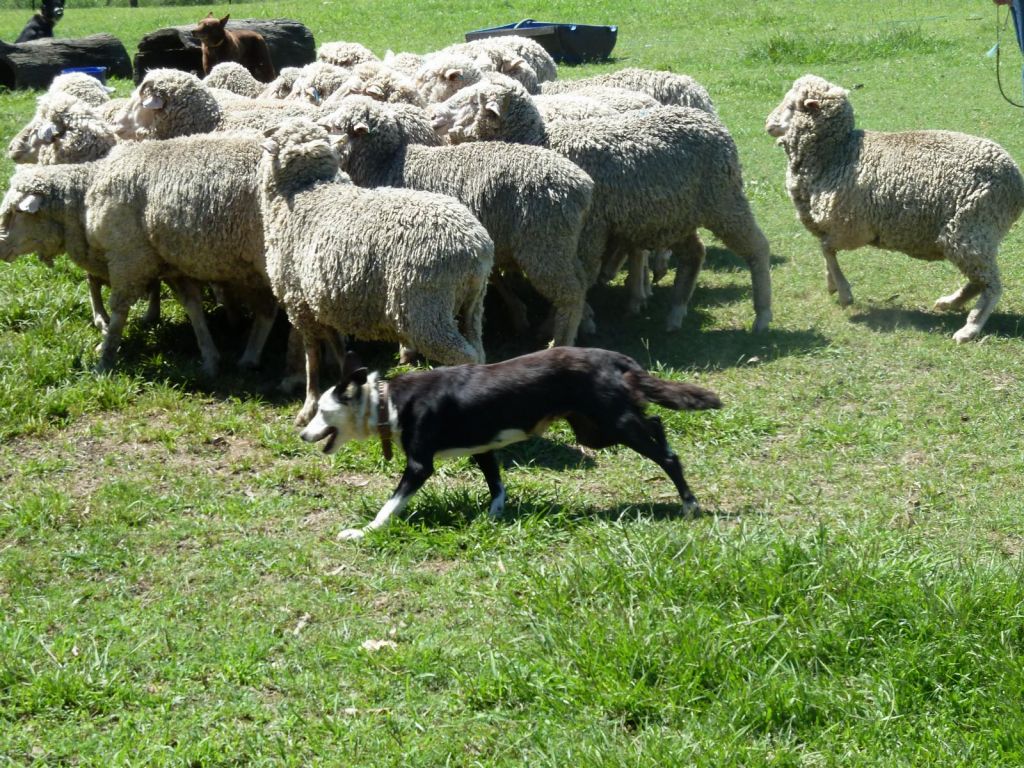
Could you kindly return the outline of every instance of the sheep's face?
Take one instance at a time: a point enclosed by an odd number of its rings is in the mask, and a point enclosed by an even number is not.
[[[14,183],[0,203],[0,260],[7,262],[13,261],[18,256],[36,253],[44,263],[51,266],[54,257],[64,251],[63,226],[50,214],[48,202],[43,194],[28,187]]]
[[[289,100],[299,101],[311,104],[318,107],[323,102],[323,95],[320,89],[315,83],[314,78],[304,75],[296,78],[285,98]]]
[[[286,99],[290,94],[295,81],[298,76],[299,68],[286,68],[279,73],[278,77],[265,87],[258,98],[281,99]]]
[[[150,83],[143,82],[132,96],[130,101],[114,123],[114,131],[119,138],[129,140],[137,140],[146,138],[153,130],[159,119],[159,114],[167,107],[167,97]]]
[[[781,140],[794,125],[801,124],[804,117],[812,121],[827,118],[848,108],[847,91],[821,78],[811,75],[806,75],[796,80],[781,102],[766,118],[765,129],[770,135]]]
[[[507,99],[487,89],[465,89],[445,103],[452,112],[447,133],[449,143],[456,144],[468,141],[479,141],[496,140],[501,136],[507,113]]]
[[[378,57],[363,45],[356,43],[337,42],[323,44],[317,54],[318,60],[341,67],[351,68],[365,62],[378,61]]]
[[[480,81],[481,77],[480,70],[469,57],[453,54],[434,61],[429,61],[417,72],[414,83],[421,96],[429,103],[439,103],[445,101],[458,91]]]
[[[40,120],[34,118],[10,141],[8,148],[8,157],[15,163],[23,164],[28,163],[34,163],[38,161],[39,144],[37,132],[41,124]]]

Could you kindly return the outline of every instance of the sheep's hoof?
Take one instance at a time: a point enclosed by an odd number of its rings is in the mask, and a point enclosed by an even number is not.
[[[344,529],[336,537],[338,541],[348,541],[361,539],[366,535],[363,529]]]
[[[296,427],[304,427],[308,425],[316,413],[317,409],[317,404],[315,400],[311,403],[306,403],[296,417],[294,423]]]
[[[217,377],[219,369],[218,361],[209,361],[202,364],[201,369],[202,375],[207,378],[212,379]]]
[[[958,343],[964,343],[972,341],[978,337],[981,331],[980,327],[966,326],[959,330],[953,335],[953,339]]]
[[[838,302],[841,307],[847,307],[853,304],[854,300],[852,294],[848,293],[839,292],[838,298]]]
[[[680,329],[683,321],[687,314],[687,305],[681,305],[672,307],[667,317],[665,328],[667,332],[673,332]]]
[[[962,304],[954,300],[950,297],[941,297],[935,301],[933,305],[933,310],[943,312],[957,310],[961,308]]]
[[[646,299],[640,299],[634,298],[629,301],[627,307],[627,313],[633,316],[640,315],[646,306]]]
[[[244,356],[238,360],[238,367],[245,370],[256,370],[259,366],[259,362],[257,359],[249,358]]]
[[[103,333],[106,333],[108,326],[107,320],[98,315],[93,317],[93,324],[95,328]]]

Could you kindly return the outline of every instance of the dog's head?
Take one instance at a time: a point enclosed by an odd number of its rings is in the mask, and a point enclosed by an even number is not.
[[[220,19],[216,18],[211,11],[208,16],[198,22],[196,28],[192,30],[192,34],[205,44],[217,44],[224,40],[225,36],[225,28],[230,16],[230,14]]]
[[[63,0],[43,0],[40,9],[41,15],[46,19],[54,23],[62,18],[64,11]]]
[[[372,432],[370,409],[372,401],[371,388],[368,383],[376,383],[376,374],[370,375],[366,367],[361,365],[353,353],[346,356],[341,379],[338,384],[326,391],[319,399],[317,413],[300,435],[302,440],[313,443],[326,439],[322,449],[326,454],[335,453],[344,443],[369,437]]]

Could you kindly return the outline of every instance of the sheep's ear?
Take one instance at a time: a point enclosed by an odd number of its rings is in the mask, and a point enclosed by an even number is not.
[[[804,99],[801,105],[802,109],[807,112],[812,112],[819,111],[821,107],[821,103],[819,99],[812,99]]]
[[[511,59],[506,62],[505,69],[506,72],[513,72],[522,68],[526,64],[525,60],[519,57],[514,57],[516,58]]]
[[[365,89],[364,93],[378,99],[384,99],[385,95],[383,89],[378,85],[371,85]]]
[[[319,105],[321,102],[321,97],[320,93],[318,89],[314,87],[306,88],[306,94],[314,104]]]
[[[280,150],[278,143],[272,139],[268,138],[263,141],[260,145],[262,150],[270,156],[277,156]]]
[[[444,77],[447,81],[452,82],[459,81],[463,79],[464,73],[462,69],[449,69],[444,72]]]
[[[39,209],[43,198],[40,194],[32,193],[25,196],[18,204],[18,210],[24,212],[32,214],[36,213]]]
[[[163,98],[156,94],[150,93],[142,99],[142,106],[147,109],[154,110],[159,110],[164,108],[165,103]]]
[[[369,126],[363,122],[359,122],[354,125],[350,133],[354,136],[364,136],[369,134],[370,132]]]

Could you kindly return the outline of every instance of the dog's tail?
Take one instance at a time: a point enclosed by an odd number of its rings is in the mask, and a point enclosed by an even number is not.
[[[721,400],[715,392],[693,384],[663,380],[644,372],[626,375],[633,379],[634,391],[638,390],[649,401],[673,410],[698,410],[717,409],[722,407]]]

